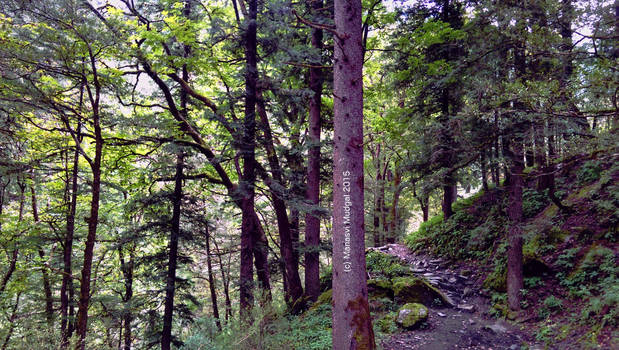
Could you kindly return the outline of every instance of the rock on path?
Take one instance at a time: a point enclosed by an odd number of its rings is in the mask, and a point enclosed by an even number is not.
[[[432,350],[468,349],[485,350],[519,350],[523,344],[528,344],[525,339],[526,335],[516,327],[503,321],[488,318],[489,300],[478,293],[476,283],[466,270],[459,266],[453,266],[445,260],[411,252],[406,246],[399,244],[390,244],[386,246],[368,249],[379,251],[399,258],[407,263],[414,274],[425,278],[454,301],[455,307],[447,308],[431,307],[425,327],[392,335],[381,343],[385,350],[417,349]]]

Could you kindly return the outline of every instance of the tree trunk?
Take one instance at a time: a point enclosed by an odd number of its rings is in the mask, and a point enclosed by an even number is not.
[[[124,280],[125,291],[122,299],[124,306],[122,321],[124,328],[124,334],[122,327],[120,331],[119,342],[123,341],[123,350],[131,350],[132,331],[131,324],[133,317],[130,305],[133,295],[133,279],[135,244],[130,244],[129,249],[129,259],[126,263],[124,253],[124,245],[120,244],[118,248],[119,259],[121,264],[121,270]]]
[[[38,249],[38,255],[41,260],[42,268],[41,266],[43,287],[45,299],[45,313],[47,322],[50,329],[50,331],[53,327],[54,316],[53,309],[53,301],[51,288],[48,269],[44,261],[45,259],[45,253],[41,245]],[[35,225],[39,224],[38,206],[34,188],[34,185],[30,187],[31,192],[32,210],[33,218]],[[34,180],[34,174],[33,176],[33,182]]]
[[[221,258],[222,253],[219,248],[216,239],[212,239],[215,246],[216,254],[220,266],[220,270],[222,278],[222,282],[224,289],[225,304],[226,310],[225,315],[225,319],[227,322],[232,315],[232,309],[229,291],[229,279],[226,275],[225,269],[222,257]],[[227,265],[229,269],[230,263],[230,259]]]
[[[480,165],[481,173],[482,187],[484,191],[487,191],[488,189],[487,170],[487,166],[486,151],[485,149],[480,151]]]
[[[511,178],[509,188],[509,199],[507,211],[510,222],[508,237],[509,244],[508,251],[507,274],[507,287],[508,303],[511,309],[515,310],[519,310],[521,297],[520,291],[523,289],[522,254],[523,239],[521,226],[523,214],[522,207],[522,195],[524,184],[523,174],[524,166],[522,159],[522,143],[515,139],[508,156],[511,163]]]
[[[317,209],[319,205],[320,185],[320,149],[321,127],[321,103],[323,83],[322,68],[312,67],[309,71],[309,86],[313,93],[309,103],[308,141],[310,145],[308,152],[307,179],[306,199],[313,208],[305,216],[305,283],[305,295],[315,302],[320,293],[319,271],[320,267],[319,255],[320,249],[320,220]],[[312,28],[311,46],[318,51],[320,57],[323,46],[323,34],[321,29]],[[323,6],[323,0],[312,1],[312,10],[319,11]]]
[[[164,304],[163,329],[161,339],[161,350],[169,350],[171,347],[172,331],[172,325],[174,306],[175,287],[180,230],[181,206],[183,196],[182,189],[183,185],[182,181],[184,162],[184,154],[180,150],[177,156],[175,179],[175,184],[173,198],[173,211],[171,221],[171,227],[168,254],[168,265],[166,281],[166,294]]]
[[[454,191],[453,176],[447,175],[445,178],[443,188],[443,193],[442,208],[443,216],[445,220],[449,219],[453,214],[452,204],[455,200]]]
[[[245,35],[245,49],[246,63],[245,82],[246,86],[244,127],[243,132],[241,148],[243,163],[243,175],[240,187],[242,199],[241,253],[240,270],[240,305],[242,318],[249,322],[249,311],[253,305],[253,281],[252,250],[254,245],[259,243],[252,239],[257,236],[257,226],[251,214],[254,213],[255,179],[255,136],[256,88],[258,75],[257,68],[257,0],[247,0],[249,13],[246,18],[247,24]]]
[[[266,149],[268,161],[271,169],[272,179],[266,179],[272,195],[272,201],[276,216],[280,241],[280,253],[284,262],[287,285],[288,288],[285,288],[286,298],[292,305],[296,303],[303,294],[303,290],[299,274],[297,260],[295,259],[291,224],[288,217],[286,205],[281,188],[283,188],[283,181],[282,170],[277,156],[271,131],[261,91],[257,92],[257,107],[264,133],[264,145]]]
[[[215,281],[213,271],[211,254],[210,243],[210,234],[209,229],[207,224],[205,228],[205,234],[207,259],[208,277],[210,294],[213,311],[213,315],[216,321],[216,325],[221,332],[221,328],[222,329],[219,312],[215,285]]]
[[[334,153],[333,233],[333,320],[332,337],[334,350],[363,349],[375,349],[375,343],[369,310],[367,289],[364,240],[363,132],[363,91],[362,70],[363,60],[361,14],[361,1],[335,0],[335,26],[336,24],[334,71]]]
[[[391,212],[390,217],[391,219],[389,232],[388,243],[395,243],[396,239],[399,229],[399,199],[402,188],[401,187],[401,175],[399,169],[395,163],[394,165],[393,191],[393,200],[391,208]]]
[[[90,216],[88,219],[88,231],[85,243],[84,256],[84,260],[81,274],[80,287],[80,294],[76,327],[79,340],[76,348],[80,350],[85,350],[85,341],[87,330],[88,310],[90,299],[90,287],[94,247],[95,242],[99,216],[99,212],[101,180],[101,167],[102,161],[103,139],[101,130],[99,110],[100,90],[94,57],[91,57],[91,65],[94,73],[93,76],[95,88],[95,94],[90,96],[92,108],[95,144],[95,154],[94,159],[89,163],[93,174]]]
[[[68,291],[72,286],[73,282],[72,269],[72,252],[73,240],[75,229],[75,219],[77,204],[78,181],[79,167],[79,145],[76,145],[73,157],[73,169],[71,177],[71,195],[69,203],[69,210],[67,216],[66,233],[64,241],[63,254],[63,269],[62,282],[60,292],[60,297],[61,305],[60,309],[61,315],[61,348],[66,348],[71,335],[69,331],[68,322],[69,324],[68,313],[70,301]],[[77,131],[78,137],[76,139],[81,140],[80,129],[80,124],[78,124]]]
[[[5,273],[0,283],[0,294],[3,293],[10,279],[16,268],[16,264],[18,259],[19,254],[19,250],[16,242],[12,250],[10,259],[9,264]],[[18,224],[23,220],[23,214],[25,202],[25,186],[22,182],[18,182],[20,189],[20,200],[18,216]],[[2,214],[1,210],[5,200],[6,192],[5,194],[6,188],[10,183],[10,179],[5,186],[3,185],[0,201],[0,215]]]
[[[509,226],[507,260],[507,295],[509,307],[513,310],[520,310],[521,291],[524,287],[523,278],[523,240],[521,227],[523,218],[522,196],[524,185],[523,139],[530,127],[529,122],[523,119],[516,113],[512,118],[512,138],[504,149],[505,155],[510,162],[509,194],[507,212],[510,221]],[[526,65],[525,48],[523,42],[516,42],[514,49],[514,64],[516,77],[522,78],[526,72]],[[526,111],[523,102],[516,100],[513,106],[518,111]],[[518,29],[524,28],[520,19],[517,24]]]
[[[375,177],[376,183],[374,199],[373,226],[374,230],[373,234],[374,246],[378,248],[381,244],[381,226],[380,226],[384,192],[384,187],[381,186],[384,180],[382,174],[382,162],[381,143],[377,143],[375,153],[375,159],[376,175]]]

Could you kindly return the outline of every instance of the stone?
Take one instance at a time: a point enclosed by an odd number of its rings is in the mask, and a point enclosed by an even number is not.
[[[468,320],[469,324],[473,325],[477,322],[475,320],[471,319]]]
[[[455,277],[450,277],[448,280],[449,283],[454,284],[458,281],[457,280]]]
[[[454,307],[455,305],[451,298],[447,296],[435,287],[423,279],[411,277],[402,277],[393,279],[393,289],[396,302],[401,303],[420,303],[430,307],[436,301],[441,305]]]
[[[467,297],[471,295],[472,295],[473,292],[471,288],[469,287],[465,287],[463,291],[462,297],[465,298],[463,297]]]
[[[393,298],[394,294],[393,291],[393,287],[392,283],[388,280],[382,279],[371,279],[367,281],[368,289],[368,293],[370,297],[375,298]]]
[[[417,303],[407,303],[399,309],[398,314],[396,319],[396,323],[403,328],[408,329],[414,328],[420,324],[428,318],[428,309],[424,305]]]
[[[441,312],[437,312],[437,315],[441,317],[446,317],[447,315]]]
[[[499,324],[495,324],[491,325],[487,325],[482,328],[495,334],[502,334],[506,332],[507,330],[508,329],[504,326]]]
[[[475,305],[467,304],[458,304],[457,307],[457,309],[467,312],[472,313],[476,310]]]

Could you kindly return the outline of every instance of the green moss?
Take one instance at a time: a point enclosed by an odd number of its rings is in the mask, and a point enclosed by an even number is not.
[[[406,329],[411,329],[417,326],[422,322],[426,320],[428,316],[428,311],[427,307],[421,304],[417,303],[407,303],[398,310],[398,314],[396,319],[396,323]]]
[[[329,289],[321,294],[317,299],[315,303],[312,305],[312,309],[325,304],[331,305],[332,301],[332,289]]]
[[[393,287],[394,295],[397,301],[407,303],[411,302],[416,303],[421,303],[427,306],[437,303],[444,305],[451,305],[452,301],[436,288],[426,281],[422,279],[413,277],[402,277],[394,279]]]
[[[382,279],[371,279],[367,281],[368,290],[370,297],[375,298],[392,298],[394,294],[393,289],[393,285],[390,280]]]

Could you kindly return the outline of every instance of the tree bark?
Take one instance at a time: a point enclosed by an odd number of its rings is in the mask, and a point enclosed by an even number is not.
[[[305,221],[305,282],[306,294],[312,301],[316,301],[320,293],[320,284],[319,280],[320,266],[319,256],[320,248],[320,219],[317,211],[320,201],[320,156],[321,120],[321,103],[323,83],[323,73],[320,67],[312,67],[309,71],[309,86],[313,93],[309,103],[309,114],[308,137],[310,147],[308,151],[307,180],[306,199],[313,209],[306,214]],[[311,40],[312,47],[317,50],[320,56],[323,46],[323,33],[321,29],[313,28]],[[320,10],[323,6],[323,0],[317,0],[312,2],[311,8],[315,11]]]
[[[381,244],[381,224],[380,226],[384,192],[384,187],[381,186],[384,180],[382,174],[382,164],[381,143],[377,143],[374,155],[375,160],[376,174],[375,178],[376,182],[374,200],[373,223],[374,232],[373,233],[374,246],[378,248]]]
[[[184,154],[180,150],[177,156],[175,179],[175,184],[173,198],[173,211],[171,221],[171,227],[168,254],[168,265],[166,281],[166,294],[164,304],[163,329],[161,339],[161,350],[169,350],[171,347],[172,333],[172,325],[174,306],[175,287],[178,253],[180,230],[181,204],[183,195],[182,190],[183,185],[182,181],[184,162]]]
[[[285,288],[286,298],[291,305],[295,304],[303,294],[303,290],[299,274],[297,261],[294,255],[294,249],[292,237],[292,229],[287,212],[286,205],[281,188],[284,188],[282,170],[276,152],[262,93],[258,90],[257,97],[257,107],[264,134],[264,145],[266,149],[268,161],[271,169],[272,179],[267,179],[267,185],[269,186],[272,197],[272,201],[276,216],[280,241],[280,253],[284,263],[286,278],[287,288]]]
[[[130,244],[129,249],[129,260],[125,262],[123,245],[120,245],[118,249],[119,257],[121,264],[121,270],[123,274],[125,290],[123,297],[124,308],[123,313],[123,318],[124,334],[121,330],[122,337],[118,338],[123,340],[123,346],[122,350],[131,350],[132,333],[132,329],[131,325],[133,317],[130,305],[133,297],[133,279],[135,244]]]
[[[101,87],[98,78],[94,55],[91,51],[90,56],[90,63],[93,76],[94,94],[89,86],[87,89],[92,109],[92,120],[94,129],[95,149],[95,157],[89,162],[93,174],[90,216],[88,219],[88,231],[85,243],[84,256],[84,260],[81,274],[80,289],[80,294],[76,327],[79,341],[76,348],[79,350],[85,350],[85,340],[87,331],[88,311],[90,296],[92,265],[99,215],[101,179],[101,167],[103,155],[103,140],[100,122],[100,113],[99,108]]]
[[[214,238],[213,241],[218,259],[219,264],[220,266],[220,270],[222,278],[222,282],[224,289],[225,304],[226,310],[225,315],[225,319],[227,322],[232,315],[232,309],[229,291],[229,279],[226,275],[225,269],[222,257],[222,253],[219,248],[216,240]],[[230,265],[230,258],[228,262],[228,268]]]
[[[211,254],[210,243],[210,234],[209,229],[207,224],[205,228],[205,234],[207,259],[208,277],[210,294],[213,311],[213,315],[216,321],[216,325],[221,332],[221,328],[222,329],[218,307],[216,290],[215,285],[215,280],[213,271]]]
[[[0,294],[4,291],[12,275],[16,269],[16,265],[19,254],[19,250],[16,242],[12,250],[9,263],[6,271],[0,283]],[[25,202],[25,186],[22,182],[18,182],[18,186],[20,187],[20,200],[18,216],[18,224],[23,220],[23,214]],[[3,185],[0,201],[0,216],[2,213],[2,207],[3,207],[6,194],[6,187],[10,184],[10,179],[5,186]]]
[[[79,167],[79,145],[76,145],[73,157],[73,169],[71,177],[71,195],[69,203],[69,210],[67,216],[66,232],[63,249],[63,269],[62,282],[60,292],[60,297],[61,305],[60,309],[61,315],[61,348],[64,349],[68,346],[68,342],[71,335],[69,331],[69,323],[68,314],[70,301],[68,290],[72,288],[73,281],[72,270],[72,252],[73,240],[75,229],[75,219],[77,204],[78,181]],[[77,131],[77,140],[81,140],[80,130],[81,126],[78,122]]]
[[[511,309],[516,310],[520,310],[521,290],[523,287],[523,281],[522,262],[523,256],[522,249],[523,243],[521,223],[523,215],[522,206],[522,195],[524,184],[523,174],[524,166],[522,158],[522,143],[515,139],[508,155],[511,163],[510,171],[511,177],[509,188],[508,211],[508,216],[510,221],[508,237],[509,246],[508,251],[507,274],[507,287],[508,303]]]
[[[245,54],[246,62],[245,83],[246,87],[245,98],[245,109],[244,126],[241,144],[241,150],[243,162],[243,173],[240,188],[242,207],[240,279],[240,305],[242,318],[249,322],[249,311],[253,305],[253,278],[252,255],[253,245],[258,244],[254,239],[257,229],[255,221],[251,214],[254,210],[255,182],[255,125],[256,103],[256,88],[258,76],[257,67],[257,0],[247,0],[249,12],[246,18],[247,24],[245,35]]]
[[[45,253],[42,246],[39,246],[38,250],[38,254],[42,265],[41,269],[42,275],[43,288],[45,299],[45,313],[47,322],[50,329],[53,328],[54,315],[53,310],[53,301],[51,288],[48,269],[44,261],[45,259]],[[37,201],[34,188],[34,184],[30,188],[31,192],[32,210],[33,218],[35,225],[39,224],[40,220],[39,218]],[[34,182],[34,175],[33,180]]]
[[[333,237],[333,323],[332,334],[334,350],[355,349],[375,349],[375,344],[369,309],[367,289],[364,240],[363,133],[363,91],[362,70],[363,60],[361,10],[361,1],[351,0],[336,0],[334,4],[336,32],[335,39],[334,78],[334,150]]]
[[[401,174],[397,164],[394,164],[393,192],[393,199],[392,203],[390,217],[391,219],[388,240],[388,243],[395,243],[396,239],[399,229],[399,199],[402,188],[401,183]]]

